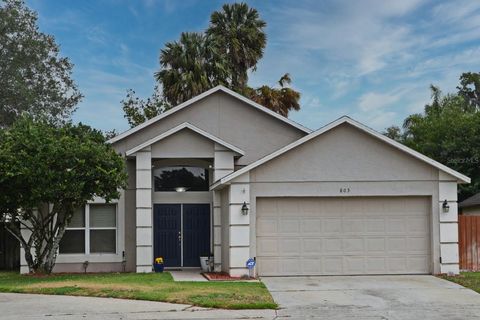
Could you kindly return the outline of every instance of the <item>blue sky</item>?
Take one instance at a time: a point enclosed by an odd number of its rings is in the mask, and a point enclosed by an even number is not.
[[[480,71],[480,1],[428,1],[424,0],[380,1],[317,1],[299,0],[293,1],[246,1],[258,10],[267,24],[268,42],[264,57],[260,62],[256,72],[250,75],[250,85],[273,84],[286,72],[291,73],[294,87],[302,93],[301,111],[292,113],[290,117],[308,127],[315,129],[343,115],[348,115],[378,130],[382,130],[393,124],[400,125],[407,114],[421,111],[430,98],[429,84],[439,85],[444,92],[454,92],[460,74],[465,71]],[[229,1],[199,0],[115,0],[79,1],[27,0],[27,5],[39,13],[40,29],[55,36],[63,55],[68,56],[75,65],[73,76],[85,96],[74,115],[73,119],[103,130],[117,129],[122,132],[128,128],[120,103],[128,88],[133,88],[141,98],[150,95],[154,85],[153,73],[159,69],[158,55],[165,42],[177,39],[182,31],[202,31],[207,29],[210,13]]]

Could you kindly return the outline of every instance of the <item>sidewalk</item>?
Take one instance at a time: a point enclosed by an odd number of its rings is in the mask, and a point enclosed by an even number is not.
[[[189,270],[191,269],[187,269],[185,270],[175,270],[169,271],[171,270],[166,270],[166,272],[169,272],[172,276],[175,282],[176,281],[198,281],[202,282],[204,281],[208,281],[201,273],[201,269],[195,269]]]
[[[22,294],[0,293],[0,319],[7,320],[27,319],[32,320],[40,319],[61,320],[78,320],[91,319],[95,320],[140,319],[274,319],[276,315],[275,310],[236,310],[210,309],[178,304],[145,301],[102,298],[42,295]]]

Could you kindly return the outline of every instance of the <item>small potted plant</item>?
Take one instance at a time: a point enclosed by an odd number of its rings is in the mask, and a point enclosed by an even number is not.
[[[155,272],[163,272],[164,270],[164,262],[162,257],[156,257],[154,263],[154,268]]]

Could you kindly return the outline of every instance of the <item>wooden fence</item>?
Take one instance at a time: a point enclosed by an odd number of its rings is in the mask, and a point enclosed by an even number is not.
[[[460,270],[480,271],[480,216],[459,215],[458,228],[459,226],[459,256]]]

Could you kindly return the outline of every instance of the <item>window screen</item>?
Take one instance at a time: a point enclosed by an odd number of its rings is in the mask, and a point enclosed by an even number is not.
[[[69,254],[78,253],[82,254],[85,253],[85,230],[66,230],[62,239],[60,243],[59,252],[61,253],[65,253]]]
[[[71,219],[69,225],[68,223],[68,228],[84,228],[85,226],[85,208],[83,207],[81,208],[76,209]]]
[[[112,204],[94,204],[96,205],[90,204],[90,219],[89,223],[91,228],[99,228],[108,227],[106,228],[116,227],[116,205]]]
[[[90,253],[116,253],[116,230],[90,230]]]

